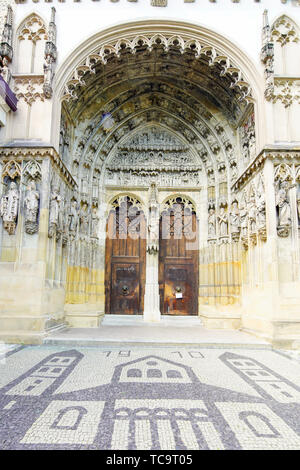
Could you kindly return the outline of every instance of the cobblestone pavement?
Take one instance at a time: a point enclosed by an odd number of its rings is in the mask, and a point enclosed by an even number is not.
[[[212,449],[300,449],[300,363],[278,352],[266,349],[240,349],[165,347],[155,348],[77,348],[71,349],[47,346],[29,346],[8,351],[5,360],[0,361],[0,449],[151,449],[155,450]]]

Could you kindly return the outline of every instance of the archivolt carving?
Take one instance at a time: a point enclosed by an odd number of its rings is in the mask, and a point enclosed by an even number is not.
[[[239,92],[241,100],[245,99],[251,101],[251,86],[244,78],[241,71],[232,61],[229,57],[218,51],[213,46],[202,45],[199,40],[191,38],[186,38],[180,35],[156,33],[150,33],[147,35],[126,36],[121,39],[103,44],[99,49],[89,54],[85,60],[75,68],[71,78],[66,82],[63,99],[72,99],[77,98],[76,87],[85,85],[84,75],[88,72],[95,73],[95,66],[99,63],[106,65],[111,57],[115,56],[120,59],[123,50],[129,50],[132,54],[136,54],[141,46],[146,47],[148,51],[152,51],[154,47],[161,46],[166,53],[172,48],[179,50],[181,54],[191,51],[196,59],[202,58],[206,58],[210,67],[217,65],[221,68],[221,75],[230,77],[231,81],[231,87],[236,89]]]

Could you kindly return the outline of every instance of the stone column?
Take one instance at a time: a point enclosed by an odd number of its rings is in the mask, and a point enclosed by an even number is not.
[[[159,322],[161,317],[160,310],[160,298],[159,294],[158,271],[158,262],[159,260],[158,251],[154,252],[147,250],[146,261],[146,281],[145,285],[144,308],[144,322]]]

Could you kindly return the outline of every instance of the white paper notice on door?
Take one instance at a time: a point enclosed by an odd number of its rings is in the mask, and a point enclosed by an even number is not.
[[[176,299],[181,299],[182,297],[182,293],[176,293],[175,296],[176,294]]]

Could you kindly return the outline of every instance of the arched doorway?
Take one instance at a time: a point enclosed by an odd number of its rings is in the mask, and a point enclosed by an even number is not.
[[[239,199],[233,188],[238,176],[245,170],[256,153],[255,91],[240,69],[238,55],[234,58],[225,54],[225,49],[232,52],[235,47],[224,40],[221,52],[214,32],[205,37],[189,25],[181,26],[174,24],[165,28],[158,24],[150,24],[146,35],[140,36],[140,24],[129,31],[125,29],[111,36],[99,38],[97,54],[87,46],[84,65],[79,61],[70,80],[58,79],[58,91],[63,99],[61,123],[61,154],[77,184],[78,204],[88,201],[93,219],[89,242],[95,255],[83,258],[84,269],[89,269],[97,280],[95,300],[92,306],[97,312],[135,314],[143,313],[144,293],[148,300],[147,292],[155,292],[155,305],[159,305],[159,290],[161,299],[160,314],[195,315],[202,311],[213,316],[216,309],[230,303],[236,281],[232,282],[234,268],[239,269],[239,253],[232,244],[240,240],[240,229],[231,213],[239,210]],[[148,217],[150,209],[149,189],[153,180],[156,184],[158,205],[179,192],[194,201],[197,208],[197,216],[193,208],[190,217],[195,230],[198,218],[201,222],[200,243],[196,250],[186,250],[186,233],[179,241],[175,232],[169,239],[160,239],[160,258],[154,254],[146,256],[147,239],[131,240],[120,238],[100,237],[102,207],[117,194],[133,194],[143,202],[144,220]],[[250,73],[245,65],[245,58],[242,54],[241,65]],[[152,305],[148,307],[143,314],[151,313]],[[115,215],[109,216],[116,219],[118,210],[114,207]],[[169,220],[177,220],[175,212]],[[234,294],[238,303],[240,294]],[[147,258],[147,269],[143,260]],[[72,244],[76,246],[76,236]]]
[[[126,196],[120,196],[113,201],[112,208],[109,214],[107,224],[107,233],[105,257],[106,262],[105,279],[105,297],[106,301],[105,310],[106,314],[113,314],[136,315],[143,313],[143,307],[145,276],[146,239],[145,230],[145,217],[140,204],[137,200],[132,197]]]
[[[159,279],[160,297],[160,309],[162,314],[173,315],[198,315],[198,284],[199,262],[198,223],[195,210],[192,204],[187,198],[181,197],[172,197],[166,203],[160,219]]]

